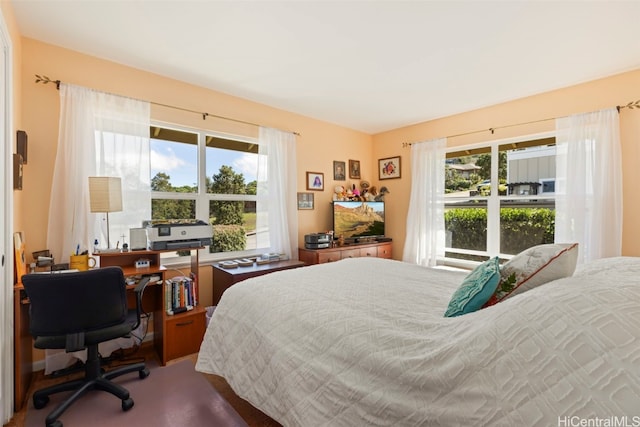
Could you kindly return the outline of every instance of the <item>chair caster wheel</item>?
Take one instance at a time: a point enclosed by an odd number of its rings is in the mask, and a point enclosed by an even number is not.
[[[149,369],[145,368],[145,369],[139,371],[139,377],[140,379],[144,379],[150,375],[150,373]]]
[[[134,405],[134,403],[133,399],[129,398],[127,399],[122,400],[122,409],[123,411],[127,411],[131,409]]]
[[[45,407],[49,401],[50,400],[48,396],[38,397],[34,396],[33,399],[34,407],[37,409],[41,409]]]

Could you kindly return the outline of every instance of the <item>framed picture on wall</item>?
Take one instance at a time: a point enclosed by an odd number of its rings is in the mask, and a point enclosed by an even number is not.
[[[324,174],[317,172],[306,172],[307,190],[320,191],[324,191]]]
[[[349,178],[354,179],[359,179],[361,178],[360,169],[360,161],[358,160],[349,160]]]
[[[384,158],[378,160],[379,164],[378,168],[380,180],[387,179],[401,178],[401,156],[394,156],[396,157]]]
[[[333,179],[338,181],[342,180],[346,180],[346,170],[345,172],[346,165],[344,161],[333,161],[333,165],[334,175]]]
[[[314,210],[314,194],[305,192],[297,192],[297,198],[298,210]]]

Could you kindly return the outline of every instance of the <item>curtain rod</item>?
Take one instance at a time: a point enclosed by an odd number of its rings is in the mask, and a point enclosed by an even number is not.
[[[489,131],[494,135],[495,130],[537,123],[553,120],[563,117],[554,117],[550,118],[542,119],[526,122],[495,127],[490,128],[486,129],[478,130],[452,135],[447,136],[444,138],[451,138],[469,135]],[[632,109],[636,108],[640,109],[640,100],[630,102],[625,105],[621,106],[615,106],[619,114],[622,109],[627,108]],[[414,143],[410,142],[402,142],[402,148],[410,147]]]
[[[188,112],[195,113],[201,115],[203,120],[206,120],[207,117],[213,117],[226,120],[235,122],[254,126],[261,127],[261,125],[255,123],[213,114],[206,112],[202,112],[181,107],[174,106],[166,104],[150,101],[145,101],[155,105],[175,109]],[[51,83],[55,83],[57,91],[58,89],[59,91],[61,82],[60,80],[53,80],[46,76],[35,74],[36,78],[35,82],[44,84]],[[297,136],[300,136],[300,133],[295,131],[284,131],[289,132]]]

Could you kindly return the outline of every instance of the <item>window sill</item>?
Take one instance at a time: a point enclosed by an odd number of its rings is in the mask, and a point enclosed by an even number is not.
[[[268,251],[268,249],[239,252],[209,253],[207,248],[205,249],[201,249],[199,255],[199,264],[201,265],[212,264],[220,261],[259,256]],[[191,266],[190,265],[191,260],[189,256],[165,255],[161,258],[162,265],[163,265],[169,269],[174,268]]]

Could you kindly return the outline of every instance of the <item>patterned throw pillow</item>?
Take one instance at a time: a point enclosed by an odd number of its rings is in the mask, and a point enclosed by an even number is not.
[[[481,308],[494,293],[499,282],[500,276],[499,258],[495,257],[477,266],[463,281],[459,288],[454,292],[444,316],[447,317],[455,317],[475,311]]]
[[[578,253],[578,243],[571,244],[548,244],[540,245],[527,249],[514,257],[503,265],[500,272],[500,280],[495,292],[484,306],[490,306],[512,296],[519,294],[548,282],[558,279],[571,276],[575,270]]]

